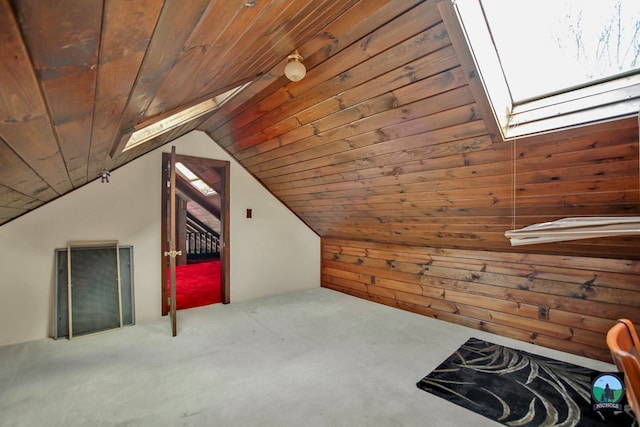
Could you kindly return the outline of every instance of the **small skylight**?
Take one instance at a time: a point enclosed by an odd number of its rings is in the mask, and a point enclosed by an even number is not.
[[[251,82],[245,84],[232,89],[214,97],[180,111],[176,113],[147,125],[144,123],[134,131],[122,151],[128,150],[161,135],[175,128],[215,110],[220,107],[227,101],[240,92]]]
[[[624,74],[640,67],[640,0],[599,0],[595,1],[575,0],[529,1],[499,0],[483,0],[482,5],[514,103],[518,104],[526,100]]]
[[[206,196],[210,195],[217,194],[216,191],[203,181],[199,179],[197,180],[191,181],[191,185],[193,186]]]
[[[638,114],[640,103],[640,1],[636,0],[518,0],[447,0],[439,6],[456,51],[470,56],[468,75],[477,76],[503,138],[533,134],[598,121]]]
[[[206,196],[217,194],[217,192],[206,183],[202,180],[192,171],[186,166],[180,162],[176,162],[175,166],[179,174],[188,181],[193,187]]]

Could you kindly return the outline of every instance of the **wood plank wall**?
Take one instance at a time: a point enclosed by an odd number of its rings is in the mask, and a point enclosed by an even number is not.
[[[422,247],[322,238],[322,286],[372,301],[480,330],[591,358],[612,362],[605,338],[608,330],[618,318],[625,317],[640,325],[640,261],[628,260],[496,252]],[[540,307],[548,308],[548,321],[539,317]]]
[[[301,47],[308,73],[301,82],[258,82],[259,94],[247,99],[254,85],[226,104],[200,126],[321,237],[371,241],[418,246],[631,259],[640,259],[637,236],[512,248],[504,231],[565,217],[639,215],[638,146],[638,121],[635,117],[507,141],[492,140],[434,1],[382,2],[376,11],[371,2],[361,2],[325,29],[331,40],[321,35]],[[363,19],[362,7],[371,15]]]

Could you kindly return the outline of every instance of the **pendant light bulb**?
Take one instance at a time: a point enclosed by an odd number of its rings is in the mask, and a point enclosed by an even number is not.
[[[287,59],[287,63],[285,67],[284,73],[288,79],[294,82],[300,81],[306,74],[306,68],[302,62],[303,58],[297,51],[292,54],[288,55]]]

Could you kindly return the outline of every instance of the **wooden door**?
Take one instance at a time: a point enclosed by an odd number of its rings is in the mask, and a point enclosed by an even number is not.
[[[163,215],[166,219],[168,216],[168,224],[166,244],[163,243],[163,257],[168,258],[169,270],[169,312],[171,320],[172,336],[177,336],[176,299],[176,256],[181,255],[176,249],[176,215],[175,168],[176,157],[175,152],[175,146],[172,146],[170,156],[166,166],[165,180],[163,179],[164,190],[168,196],[166,200],[168,206],[164,206],[164,209],[168,210],[168,215]],[[167,311],[166,278],[163,274],[163,293],[162,297],[163,309],[163,315]],[[163,263],[163,269],[166,273],[166,260]],[[163,226],[167,227],[167,222],[165,219]]]
[[[207,210],[219,218],[221,222],[221,245],[220,249],[221,263],[221,302],[227,305],[230,301],[230,282],[229,278],[230,264],[230,252],[229,248],[230,232],[229,224],[230,198],[230,162],[219,160],[175,154],[175,161],[187,165],[190,169],[195,170],[204,181],[215,189],[221,197],[220,206],[215,206],[202,197],[197,198],[198,192],[194,191],[187,195]],[[163,153],[162,166],[162,221],[161,240],[162,244],[161,281],[161,312],[163,316],[169,314],[170,299],[167,291],[169,258],[164,256],[164,252],[169,252],[169,234],[170,212],[174,211],[170,207],[170,153]],[[208,169],[214,170],[219,177],[217,181],[213,182],[205,175],[209,175]],[[180,187],[180,177],[176,174],[175,187],[176,192]],[[183,191],[188,190],[188,186],[183,186]],[[205,168],[204,173],[201,167]]]

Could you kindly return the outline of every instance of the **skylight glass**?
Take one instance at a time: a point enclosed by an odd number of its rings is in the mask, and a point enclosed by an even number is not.
[[[175,166],[178,171],[183,175],[183,177],[190,181],[192,181],[198,179],[197,175],[190,170],[190,169],[180,162],[176,162]]]
[[[203,181],[199,179],[197,180],[191,181],[192,186],[193,186],[205,195],[209,195],[216,194],[216,191]]]
[[[150,124],[143,124],[133,132],[123,150],[124,151],[128,150],[163,134],[171,130],[217,109],[252,82],[249,82],[245,84],[237,87],[192,106],[184,109],[159,120],[155,121]]]
[[[469,84],[490,134],[504,140],[638,115],[640,103],[640,0],[440,0],[438,7],[465,74],[469,77]]]
[[[510,0],[482,0],[482,5],[513,100],[516,104],[523,101],[627,73],[640,67],[640,0],[540,0],[532,1]]]
[[[187,166],[180,162],[176,162],[175,166],[178,173],[180,175],[184,178],[189,181],[190,185],[206,196],[217,194],[217,192],[201,179],[190,169]]]

